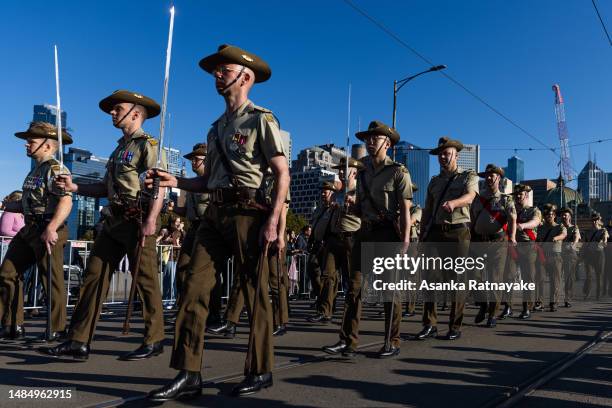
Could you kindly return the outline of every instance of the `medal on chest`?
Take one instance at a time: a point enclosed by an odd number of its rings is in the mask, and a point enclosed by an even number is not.
[[[230,149],[235,152],[238,152],[244,154],[246,151],[245,147],[244,147],[247,141],[248,137],[238,132],[237,132],[232,136],[231,141]]]
[[[28,176],[24,182],[22,190],[34,190],[42,187],[44,183],[44,181],[42,177],[36,176]]]
[[[119,152],[117,156],[117,163],[120,164],[130,164],[134,156],[134,152],[125,149],[120,151]]]

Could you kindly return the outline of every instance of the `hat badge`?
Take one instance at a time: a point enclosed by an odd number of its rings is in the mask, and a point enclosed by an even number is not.
[[[254,61],[253,58],[249,57],[248,55],[242,54],[241,57],[245,60],[249,62],[253,62]]]
[[[142,99],[143,97],[142,95],[134,93],[133,96],[139,99]]]

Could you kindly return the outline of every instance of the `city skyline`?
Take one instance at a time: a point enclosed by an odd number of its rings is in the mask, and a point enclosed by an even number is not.
[[[589,147],[602,150],[611,146],[606,140],[612,84],[608,71],[612,58],[591,5],[582,2],[524,1],[459,2],[443,1],[439,4],[422,1],[408,3],[362,0],[355,4],[435,64],[445,64],[449,68],[413,80],[403,88],[397,99],[397,128],[403,140],[425,148],[432,148],[441,135],[481,146],[481,165],[491,162],[502,166],[514,152],[525,161],[525,178],[556,178],[559,158],[549,148],[559,149],[552,84],[562,86],[570,138],[571,161],[576,173],[586,161]],[[346,146],[348,84],[352,86],[349,144],[357,142],[354,133],[375,119],[392,124],[392,81],[419,72],[431,66],[342,2],[322,2],[310,6],[274,1],[265,13],[253,3],[241,2],[231,31],[219,17],[227,13],[222,5],[176,2],[176,28],[169,87],[166,139],[183,152],[204,139],[209,126],[223,113],[223,102],[214,89],[214,81],[196,65],[200,58],[216,50],[219,44],[232,43],[252,51],[269,62],[273,72],[271,80],[252,89],[252,101],[271,110],[280,119],[281,129],[290,129],[294,153],[312,144],[333,143]],[[63,109],[70,113],[68,120],[77,146],[107,157],[120,135],[97,105],[101,98],[120,88],[134,89],[161,102],[169,4],[160,1],[110,2],[86,5],[68,0],[61,11],[46,2],[37,2],[36,13],[26,13],[22,3],[9,3],[4,10],[7,23],[0,27],[0,33],[13,40],[6,44],[5,55],[15,62],[6,64],[7,73],[0,80],[8,100],[0,127],[8,142],[0,155],[0,169],[6,176],[0,186],[0,194],[19,188],[29,166],[22,143],[10,136],[28,126],[32,104],[54,103],[53,45],[58,44]],[[145,122],[145,130],[157,137],[159,125],[158,118]],[[506,120],[444,75],[448,75],[511,121]],[[604,171],[612,171],[612,157],[602,156],[598,164]],[[138,43],[108,42],[108,31]],[[612,15],[612,3],[601,2],[602,15]],[[71,24],[49,25],[50,19],[69,19]],[[431,174],[437,173],[437,163],[431,159]],[[36,56],[36,64],[18,64]],[[372,54],[384,56],[385,64],[380,63]],[[134,24],[142,28],[134,33]],[[274,38],[263,43],[260,38]]]

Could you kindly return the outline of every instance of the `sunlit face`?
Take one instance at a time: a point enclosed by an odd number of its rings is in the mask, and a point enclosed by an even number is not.
[[[567,225],[571,224],[572,219],[571,215],[567,212],[564,212],[562,215],[562,217],[563,223]]]
[[[517,201],[522,207],[525,203],[526,204],[528,197],[528,192],[524,191],[522,191],[516,195]]]
[[[131,103],[127,103],[118,103],[111,109],[110,113],[113,124],[116,128],[125,128],[140,117],[140,113],[138,109],[135,109],[135,105]]]
[[[485,179],[488,186],[491,190],[496,190],[499,188],[499,184],[501,177],[498,173],[488,172]]]
[[[364,138],[364,143],[365,141],[367,151],[370,156],[376,156],[382,152],[385,154],[391,145],[390,139],[384,135],[369,135]]]
[[[204,165],[205,161],[205,156],[194,156],[191,160],[192,171],[195,172],[202,166]]]
[[[322,189],[321,194],[321,198],[323,202],[327,204],[330,203],[334,192],[328,189]]]
[[[441,167],[446,168],[453,168],[457,160],[457,155],[458,153],[455,147],[447,147],[438,154],[438,161]]]
[[[218,66],[214,69],[212,73],[215,79],[215,85],[217,92],[221,94],[225,94],[233,88],[240,87],[240,81],[236,79],[240,76],[244,75],[244,67],[240,65],[236,64],[223,64]]]
[[[26,151],[26,155],[36,160],[37,159],[43,158],[54,153],[56,149],[54,149],[51,143],[47,139],[39,138],[27,138],[25,143]]]

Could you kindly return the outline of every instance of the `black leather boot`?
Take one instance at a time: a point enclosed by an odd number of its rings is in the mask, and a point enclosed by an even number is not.
[[[70,356],[77,360],[84,361],[88,359],[90,348],[88,344],[83,343],[76,341],[69,340],[58,345],[54,347],[40,347],[37,351],[41,354],[49,356],[58,358],[64,356]]]
[[[206,329],[206,332],[210,334],[221,336],[228,338],[234,338],[236,333],[236,325],[232,322],[228,321],[223,324],[216,326],[210,327]]]
[[[129,361],[134,361],[147,359],[151,357],[157,356],[163,353],[163,347],[162,342],[156,342],[151,344],[142,344],[139,348],[120,357],[120,360]]]
[[[273,385],[272,373],[266,373],[259,375],[247,375],[241,383],[234,387],[232,391],[232,395],[237,396],[247,395],[252,394],[258,392],[262,389],[267,388]]]
[[[202,394],[201,393],[202,380],[200,371],[197,372],[181,370],[172,382],[160,388],[154,390],[149,393],[147,398],[151,401],[158,402],[162,402],[172,400],[194,398]]]

